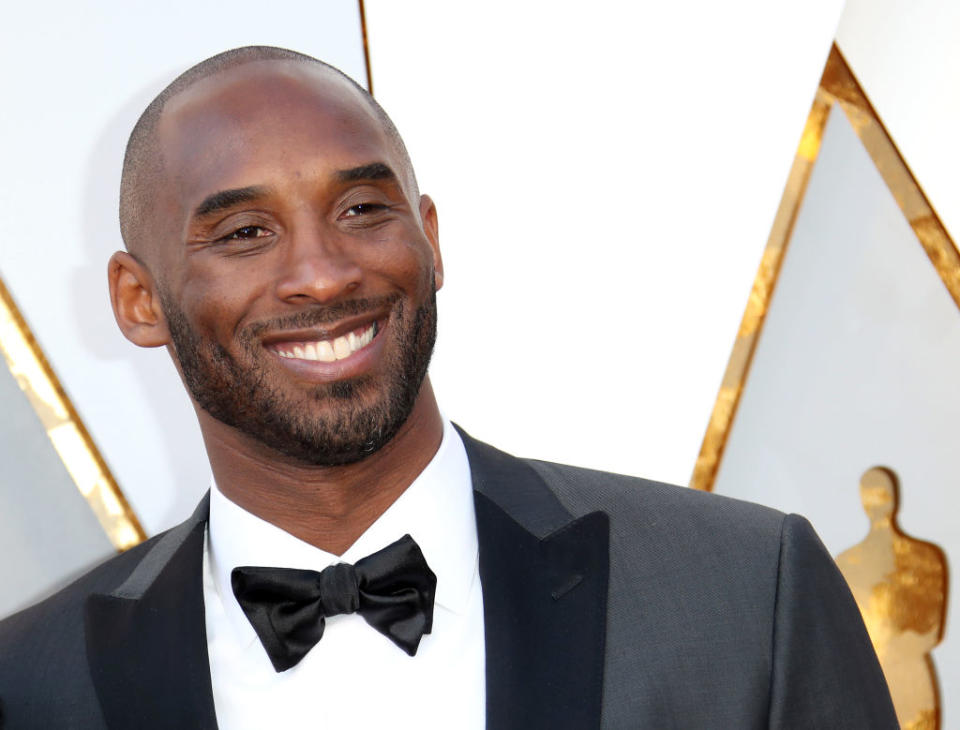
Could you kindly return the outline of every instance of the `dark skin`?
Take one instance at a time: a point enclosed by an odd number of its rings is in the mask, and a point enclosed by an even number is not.
[[[142,347],[166,346],[180,369],[160,299],[160,286],[172,298],[195,331],[246,363],[250,362],[237,343],[237,333],[245,327],[351,299],[397,300],[409,311],[426,302],[442,281],[436,210],[429,197],[416,195],[411,174],[374,113],[349,83],[322,69],[287,61],[248,63],[207,78],[169,101],[157,129],[164,173],[149,192],[156,204],[133,253],[115,252],[108,267],[111,298],[118,325],[129,340]],[[295,536],[328,552],[341,555],[407,488],[435,454],[442,437],[442,422],[428,378],[422,385],[410,416],[387,445],[358,462],[339,466],[312,466],[292,459],[216,419],[194,403],[217,487],[232,501]],[[310,390],[346,379],[364,378],[355,398],[364,403],[378,398],[389,359],[401,345],[393,331],[397,312],[386,305],[377,311],[310,328],[279,330],[269,327],[258,335],[256,362],[267,382],[298,408],[329,409],[346,407],[342,402],[309,399]],[[292,351],[293,345],[333,338],[371,324],[375,318],[381,331],[371,345],[343,360],[322,362],[280,357],[278,350]]]

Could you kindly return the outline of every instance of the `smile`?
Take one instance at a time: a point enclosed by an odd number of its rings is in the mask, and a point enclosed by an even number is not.
[[[324,362],[333,362],[345,359],[369,345],[380,331],[378,322],[374,321],[370,324],[333,339],[323,339],[293,343],[277,343],[270,348],[282,358]]]

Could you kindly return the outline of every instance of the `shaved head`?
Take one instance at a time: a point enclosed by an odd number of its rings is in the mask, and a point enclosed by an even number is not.
[[[334,67],[310,56],[286,49],[267,46],[248,46],[223,52],[194,65],[175,79],[152,100],[136,123],[127,144],[121,178],[119,214],[122,237],[127,250],[141,258],[145,258],[154,240],[148,232],[157,203],[157,194],[166,180],[165,163],[158,139],[158,130],[165,107],[171,100],[209,77],[249,63],[258,62],[292,62],[310,65],[347,81],[360,95],[377,117],[406,169],[400,171],[410,186],[413,197],[418,195],[413,167],[403,141],[391,119],[369,93],[348,76]]]

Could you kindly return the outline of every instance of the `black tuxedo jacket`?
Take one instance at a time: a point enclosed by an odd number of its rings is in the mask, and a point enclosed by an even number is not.
[[[734,500],[630,478],[511,457],[464,435],[474,483],[486,636],[487,724],[490,728],[871,728],[897,728],[886,686],[852,598],[836,568],[805,520]],[[0,623],[0,710],[6,730],[25,728],[216,728],[208,662],[202,584],[202,552],[207,510],[206,499],[189,520],[106,563],[47,600]]]

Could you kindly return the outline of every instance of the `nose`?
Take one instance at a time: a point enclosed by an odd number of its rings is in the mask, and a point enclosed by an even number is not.
[[[282,258],[282,270],[277,278],[276,291],[278,298],[292,302],[312,300],[323,303],[332,301],[358,288],[362,280],[362,270],[354,258],[348,241],[341,240],[337,233],[323,229],[322,223],[310,222],[299,226],[291,233]]]

